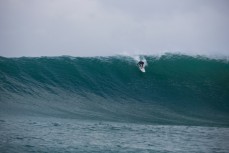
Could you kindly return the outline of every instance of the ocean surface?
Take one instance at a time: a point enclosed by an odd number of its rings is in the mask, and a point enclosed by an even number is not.
[[[229,63],[227,58],[214,59],[202,56],[191,56],[179,54],[166,54],[159,56],[119,56],[97,57],[73,57],[69,56],[49,57],[30,57],[10,58],[0,57],[0,153],[37,152],[47,153],[78,152],[83,153],[88,152],[155,153],[209,153],[214,152],[225,153],[229,152]],[[146,62],[146,72],[142,73],[136,65],[140,58]]]

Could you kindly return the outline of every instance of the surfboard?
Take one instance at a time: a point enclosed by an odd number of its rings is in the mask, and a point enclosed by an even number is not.
[[[141,67],[139,66],[140,71],[145,72],[145,68],[143,67]]]

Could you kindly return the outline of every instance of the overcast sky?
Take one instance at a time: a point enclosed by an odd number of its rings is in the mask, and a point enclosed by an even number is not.
[[[229,55],[229,0],[0,0],[0,56],[14,57],[17,56],[57,56],[61,55],[82,56],[93,56],[121,54],[123,53],[132,54],[156,54],[164,52],[178,52],[192,54],[216,54]]]

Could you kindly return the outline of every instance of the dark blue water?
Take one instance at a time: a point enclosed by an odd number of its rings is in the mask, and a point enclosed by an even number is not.
[[[109,57],[48,57],[30,58],[26,57],[16,58],[8,58],[0,57],[0,152],[7,152],[227,152],[229,141],[229,65],[226,59],[217,60],[199,56],[195,57],[183,55],[166,54],[160,57],[152,56],[139,56],[147,62],[146,73],[142,73],[136,65],[138,57],[115,56]]]

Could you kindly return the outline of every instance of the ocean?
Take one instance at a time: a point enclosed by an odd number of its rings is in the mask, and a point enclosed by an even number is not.
[[[194,153],[229,152],[229,63],[227,58],[213,58],[202,56],[193,56],[168,53],[160,56],[146,55],[135,56],[77,57],[66,56],[50,57],[26,57],[12,58],[0,57],[0,153],[33,152],[49,153],[68,152],[108,152],[164,153]],[[140,58],[147,64],[145,68],[146,72],[142,73],[136,65]]]

